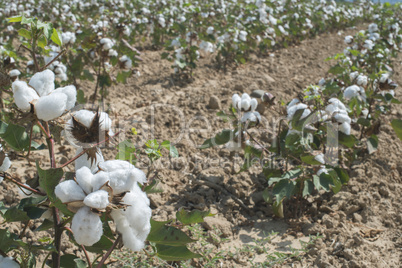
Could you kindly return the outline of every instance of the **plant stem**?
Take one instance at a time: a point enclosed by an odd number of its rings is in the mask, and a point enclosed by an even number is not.
[[[42,66],[41,71],[45,69],[49,66],[61,56],[67,51],[65,49],[63,50],[53,59],[47,64],[43,67]]]
[[[83,250],[88,264],[88,268],[92,268],[92,264],[89,257],[88,253],[84,245],[80,245],[82,249]],[[66,227],[63,228],[72,234],[72,235],[74,234],[72,230],[70,229],[72,228]],[[64,223],[63,224],[64,226]]]
[[[60,262],[61,242],[62,230],[60,227],[60,220],[58,212],[58,210],[55,206],[53,209],[53,216],[55,232],[55,236],[54,243],[56,250],[56,252],[53,252],[52,255],[53,264],[53,268],[59,268],[60,266]]]
[[[25,185],[11,177],[12,176],[6,173],[4,173],[0,176],[2,176],[6,179],[9,180],[14,183],[18,185],[18,186],[30,191],[33,193],[43,196],[46,196],[46,194],[41,192],[26,185]]]
[[[104,263],[110,255],[112,252],[116,247],[122,238],[122,235],[120,234],[113,244],[109,249],[107,252],[102,258],[96,267],[96,268],[100,268],[102,267]]]

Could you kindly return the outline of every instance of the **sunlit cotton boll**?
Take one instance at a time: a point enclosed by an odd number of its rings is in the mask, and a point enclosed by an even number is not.
[[[111,49],[114,45],[113,41],[111,39],[107,38],[102,38],[100,41],[101,46],[102,44],[102,49],[104,50],[108,50]]]
[[[239,34],[239,39],[244,42],[248,41],[247,40],[247,32],[245,31],[240,31]]]
[[[122,63],[124,69],[126,69],[127,70],[132,68],[132,61],[128,56],[124,55],[118,60]]]
[[[31,106],[30,102],[34,100],[39,98],[39,96],[34,89],[28,86],[26,82],[22,81],[16,81],[12,83],[12,87],[14,99],[15,103],[19,109],[26,112],[30,110]]]
[[[66,105],[68,98],[66,94],[60,93],[53,93],[42,97],[34,104],[35,112],[38,118],[45,121],[49,121],[56,118],[60,116],[64,113],[66,109]]]
[[[356,80],[356,84],[360,86],[364,86],[363,87],[367,86],[368,82],[368,77],[364,75],[359,75]]]
[[[365,40],[364,45],[363,43],[363,47],[367,49],[368,50],[372,50],[374,46],[374,44],[372,40]]]
[[[206,32],[208,33],[206,34],[212,35],[214,32],[214,27],[210,26],[208,27]]]
[[[18,69],[14,69],[10,71],[9,74],[10,77],[16,79],[14,78],[18,78],[18,77],[21,73]]]
[[[74,239],[75,239],[77,243],[86,246],[91,246],[100,240],[103,233],[102,224],[100,217],[91,211],[89,207],[85,206],[80,208],[73,218],[71,226],[74,235]]]
[[[116,225],[116,230],[122,234],[123,242],[124,246],[134,251],[138,251],[145,247],[144,242],[148,235],[151,229],[150,220],[152,212],[149,206],[149,200],[143,192],[139,189],[138,185],[135,185],[131,192],[128,193],[124,196],[123,203],[129,206],[124,210],[112,210],[111,215]]]
[[[349,35],[345,37],[344,42],[344,43],[348,45],[353,43],[353,39],[354,40],[352,36]]]

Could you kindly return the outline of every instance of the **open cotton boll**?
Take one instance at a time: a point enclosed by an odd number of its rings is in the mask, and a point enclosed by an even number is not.
[[[22,81],[16,81],[12,83],[12,88],[13,92],[14,100],[18,108],[26,112],[30,110],[32,105],[29,103],[35,99],[39,99],[39,96],[34,89],[28,86],[26,82]]]
[[[75,119],[76,120],[80,123],[84,125],[85,127],[89,128],[93,119],[93,118],[95,115],[95,113],[91,111],[87,110],[80,110],[76,112],[73,115]],[[68,124],[73,125],[72,120],[73,119],[70,119]]]
[[[53,72],[47,69],[41,72],[38,72],[32,76],[30,80],[29,85],[33,87],[39,95],[39,96],[43,96],[47,95],[54,90],[55,86],[54,84],[55,76]]]
[[[250,103],[250,99],[244,98],[244,99],[242,98],[240,103],[241,107],[241,108],[243,111],[247,111],[249,110],[251,105]]]
[[[60,116],[65,112],[66,108],[67,99],[68,99],[67,95],[63,93],[54,93],[47,96],[43,96],[36,102],[35,107],[35,113],[39,119],[46,121],[49,121],[54,119]]]
[[[339,131],[347,135],[350,135],[351,129],[350,123],[346,122],[342,123],[339,127]]]
[[[76,88],[74,85],[70,85],[68,86],[59,88],[55,90],[53,94],[56,93],[62,93],[66,95],[67,97],[66,108],[64,109],[69,110],[70,110],[75,106],[77,93]]]
[[[0,256],[0,267],[5,268],[20,268],[20,265],[10,257],[3,257],[1,254]]]
[[[144,240],[141,239],[136,236],[138,236],[138,232],[137,232],[131,228],[129,223],[127,219],[123,214],[121,210],[113,210],[111,213],[111,217],[112,217],[116,225],[116,229],[122,234],[124,246],[134,251],[138,251],[144,248],[145,247]]]
[[[87,206],[91,208],[100,209],[104,209],[109,205],[109,201],[108,199],[109,197],[108,192],[107,192],[103,190],[98,190],[87,195],[83,201],[83,203]]]
[[[258,105],[258,101],[254,98],[252,98],[250,102],[251,110],[251,111],[255,111],[255,109],[256,109]]]
[[[82,200],[85,198],[85,194],[82,188],[73,180],[68,180],[60,183],[56,186],[55,191],[55,195],[64,203],[73,201]]]
[[[149,232],[150,226],[150,219],[152,215],[152,211],[149,205],[149,200],[147,196],[140,190],[138,186],[135,187],[138,189],[128,193],[124,196],[123,203],[129,205],[124,213],[130,223],[130,226],[138,232],[139,236],[145,240]]]
[[[91,211],[89,207],[85,206],[80,208],[74,216],[72,221],[71,228],[73,232],[75,241],[79,244],[86,246],[91,246],[100,240],[103,233],[102,224],[100,217]]]
[[[238,107],[238,105],[241,100],[240,96],[238,94],[234,94],[232,97],[232,106],[237,109]]]
[[[87,195],[93,191],[93,184],[92,186],[93,180],[93,175],[91,171],[88,167],[85,166],[79,169],[76,169],[76,180],[79,185],[83,190]]]
[[[347,113],[337,112],[339,113],[336,113],[333,117],[337,122],[342,123],[346,122],[350,124],[351,123],[351,119],[348,115]]]
[[[314,159],[322,164],[325,164],[324,154],[322,153],[319,154],[314,157]]]
[[[14,77],[18,77],[21,73],[18,69],[14,69],[9,72],[9,76],[13,78]]]
[[[302,117],[299,119],[302,119],[307,116],[312,112],[306,108],[308,108],[307,104],[299,103],[287,108],[289,109],[287,109],[288,116],[288,120],[292,120],[293,117],[295,113],[299,110],[304,109],[304,111]]]
[[[110,119],[108,114],[104,112],[101,112],[100,115],[100,126],[101,130],[106,131],[110,130],[111,126],[112,126],[112,122],[111,119]]]
[[[344,92],[343,95],[345,99],[349,100],[353,98],[354,97],[360,96],[359,95],[360,89],[357,85],[354,85],[347,87]]]
[[[257,112],[250,112],[252,111],[248,112],[244,113],[244,114],[241,119],[241,122],[244,123],[248,121],[251,122],[257,122],[261,121],[261,117],[259,113]]]
[[[75,170],[78,170],[82,168],[83,167],[87,167],[92,171],[90,172],[95,173],[98,169],[98,167],[99,163],[104,162],[104,158],[100,149],[98,148],[96,153],[94,161],[93,162],[89,156],[85,153],[77,159],[75,161]],[[84,150],[80,147],[78,147],[76,153],[77,156],[79,154]]]
[[[341,110],[345,110],[346,112],[346,107],[339,99],[335,98],[332,98],[327,101],[330,103],[326,108],[326,111],[330,114],[334,113],[335,112]]]

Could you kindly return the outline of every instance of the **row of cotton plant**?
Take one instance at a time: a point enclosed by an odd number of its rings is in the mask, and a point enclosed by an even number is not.
[[[181,1],[166,1],[146,0],[134,2],[108,1],[103,2],[64,0],[48,6],[45,1],[32,1],[26,2],[4,1],[0,6],[0,20],[23,13],[26,17],[37,16],[43,20],[50,20],[62,30],[61,40],[67,52],[49,66],[61,81],[78,85],[78,80],[98,80],[95,94],[100,89],[106,96],[106,88],[115,81],[124,82],[129,76],[137,73],[130,70],[137,62],[135,46],[142,46],[150,41],[157,48],[165,47],[169,55],[162,56],[172,61],[175,73],[186,73],[191,75],[200,57],[214,56],[219,67],[224,69],[233,64],[246,62],[249,54],[257,51],[267,55],[273,48],[290,44],[331,29],[339,29],[372,16],[374,9],[372,1],[363,1],[353,5],[345,5],[332,1],[272,1],[268,2],[259,0],[251,1],[222,1],[212,0],[199,2]],[[4,24],[7,29],[3,29],[1,38],[11,44],[15,34],[13,25]],[[103,39],[110,39],[113,43],[110,53],[99,53],[99,41]],[[117,66],[124,68],[111,75]],[[55,50],[51,49],[49,57],[54,57]],[[77,64],[84,57],[84,64]],[[78,55],[70,51],[79,51]],[[21,61],[19,68],[23,67]]]
[[[218,133],[216,137],[205,141],[202,148],[207,148],[217,145],[224,145],[231,151],[244,152],[245,162],[242,170],[246,169],[254,163],[260,163],[269,185],[264,194],[264,198],[273,204],[275,215],[284,217],[283,203],[284,199],[289,207],[298,204],[308,196],[321,190],[337,192],[349,181],[348,169],[357,158],[373,153],[377,150],[380,128],[385,114],[390,114],[393,104],[401,103],[397,100],[397,85],[392,79],[392,59],[400,50],[402,42],[402,35],[400,13],[395,12],[395,16],[388,16],[394,10],[385,4],[375,17],[376,21],[368,26],[368,30],[360,31],[354,36],[345,36],[345,51],[333,57],[338,61],[329,71],[328,76],[320,80],[318,84],[309,86],[287,104],[283,103],[285,112],[273,130],[275,138],[269,144],[265,144],[256,133],[251,130],[265,116],[252,113],[257,107],[257,101],[244,92],[241,97],[234,93],[229,114],[221,113],[219,115],[232,121],[232,128]],[[258,106],[272,105],[273,96],[267,92],[263,94],[257,90],[252,95],[261,98]],[[397,124],[393,124],[397,134],[401,131]],[[261,162],[262,158],[270,161]]]

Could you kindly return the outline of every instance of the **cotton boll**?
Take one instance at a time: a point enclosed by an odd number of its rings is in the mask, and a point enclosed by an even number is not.
[[[256,107],[257,109],[258,101],[254,98],[252,98],[250,102],[251,110],[251,111],[255,111]]]
[[[67,95],[62,93],[54,93],[47,96],[42,97],[36,102],[35,107],[35,112],[38,118],[45,121],[49,121],[54,119],[60,116],[65,112],[66,108],[67,99],[68,99]]]
[[[5,268],[20,268],[20,265],[10,257],[3,257],[1,254],[0,256],[0,267]]]
[[[129,170],[116,170],[112,172],[109,172],[109,176],[110,180],[109,182],[110,186],[113,190],[114,195],[115,194],[119,194],[128,191],[132,188],[134,184],[134,180],[132,178],[129,173]]]
[[[93,189],[92,183],[93,175],[91,171],[88,167],[85,166],[79,169],[76,169],[76,180],[79,185],[83,190],[86,194],[92,193]]]
[[[122,234],[123,238],[123,242],[124,246],[134,251],[138,251],[144,248],[145,244],[144,245],[144,240],[142,240],[137,237],[138,233],[130,227],[129,223],[127,219],[122,213],[120,210],[113,210],[111,213],[111,217],[112,217],[116,225],[116,229]]]
[[[79,200],[83,200],[85,198],[85,194],[81,187],[73,180],[68,180],[60,183],[56,186],[55,190],[55,194],[63,203],[75,201]]]
[[[109,197],[108,192],[107,192],[103,190],[98,190],[87,195],[83,201],[83,203],[87,206],[91,208],[100,209],[104,209],[109,205],[109,201],[108,199]]]
[[[350,135],[351,129],[350,123],[346,122],[342,123],[339,127],[339,131],[347,135]]]
[[[320,176],[322,173],[329,174],[328,170],[324,167],[326,166],[321,166],[321,167],[317,172],[317,176]]]
[[[232,97],[232,106],[237,109],[238,109],[238,105],[241,100],[240,96],[238,94],[234,94]]]
[[[259,113],[257,112],[250,112],[252,111],[248,112],[244,113],[244,114],[241,119],[241,122],[244,123],[248,121],[251,122],[257,122],[261,121],[261,117]]]
[[[288,109],[293,106],[297,104],[298,103],[300,103],[300,100],[297,98],[296,98],[292,100],[287,106]]]
[[[64,93],[67,97],[66,108],[64,109],[69,110],[70,110],[75,106],[77,93],[76,88],[74,85],[70,85],[68,86],[59,88],[55,90],[53,94],[56,93]]]
[[[242,97],[240,104],[240,106],[243,111],[247,111],[249,110],[251,105],[250,103],[250,99],[245,98],[243,99]]]
[[[85,153],[77,159],[75,161],[75,170],[78,170],[82,168],[82,167],[86,167],[90,169],[92,173],[95,173],[98,169],[98,167],[99,163],[104,162],[104,158],[100,149],[97,149],[96,155],[95,157],[96,159],[92,162],[90,157]],[[84,150],[80,147],[78,147],[76,153],[77,156],[79,154]]]
[[[290,107],[289,106],[287,110],[288,116],[288,120],[292,120],[293,117],[298,110],[304,109],[305,111],[303,113],[302,118],[304,115],[304,117],[308,116],[307,112],[305,112],[310,110],[306,109],[309,107],[305,104],[301,103],[298,104],[296,104]]]
[[[118,160],[109,160],[99,164],[99,168],[105,172],[109,172],[111,177],[112,177],[112,172],[119,172],[123,170],[127,172],[123,175],[129,177],[131,181],[137,182],[141,184],[145,183],[147,180],[145,173],[133,165],[126,161]],[[115,173],[116,176],[119,176],[123,174]]]
[[[344,98],[349,100],[353,98],[354,97],[355,97],[359,96],[360,88],[357,86],[356,85],[352,85],[352,86],[347,87],[344,92],[343,94]]]
[[[95,115],[95,113],[91,111],[87,110],[80,110],[76,112],[73,115],[75,119],[86,127],[89,128],[93,119],[93,118]],[[72,128],[72,120],[73,119],[71,119],[68,124],[70,124]],[[71,124],[70,123],[71,121]]]
[[[18,69],[14,69],[9,72],[9,75],[12,79],[14,77],[18,77],[21,73]]]
[[[6,156],[3,160],[3,161],[0,166],[0,172],[4,172],[8,170],[9,169],[11,165],[11,161],[10,161],[9,157]]]
[[[357,85],[362,86],[367,86],[368,82],[368,77],[363,75],[359,75],[357,78],[357,82],[356,80]]]
[[[336,113],[333,117],[338,123],[342,123],[346,122],[350,124],[351,123],[351,119],[347,114],[346,112],[346,114],[340,113]]]
[[[314,159],[322,164],[325,164],[324,154],[322,153],[319,154],[314,157]]]
[[[327,101],[331,104],[326,107],[326,111],[330,114],[334,113],[335,112],[341,110],[345,110],[346,112],[346,107],[339,99],[335,98],[332,98]]]
[[[28,86],[26,82],[20,81],[16,81],[12,83],[12,88],[14,96],[14,100],[18,108],[26,112],[30,110],[31,106],[30,102],[36,99],[39,99],[39,95],[36,93],[34,89]]]
[[[54,90],[55,86],[54,84],[55,76],[53,72],[47,69],[43,71],[35,74],[34,74],[30,80],[29,85],[33,87],[39,95],[40,96],[45,96],[47,95]]]
[[[100,126],[101,130],[106,131],[110,130],[112,123],[112,122],[107,113],[103,112],[101,112],[100,115]]]
[[[103,233],[102,224],[100,217],[92,212],[89,207],[85,206],[80,208],[74,216],[72,221],[71,228],[73,232],[75,241],[79,244],[86,246],[91,246],[100,240]]]

